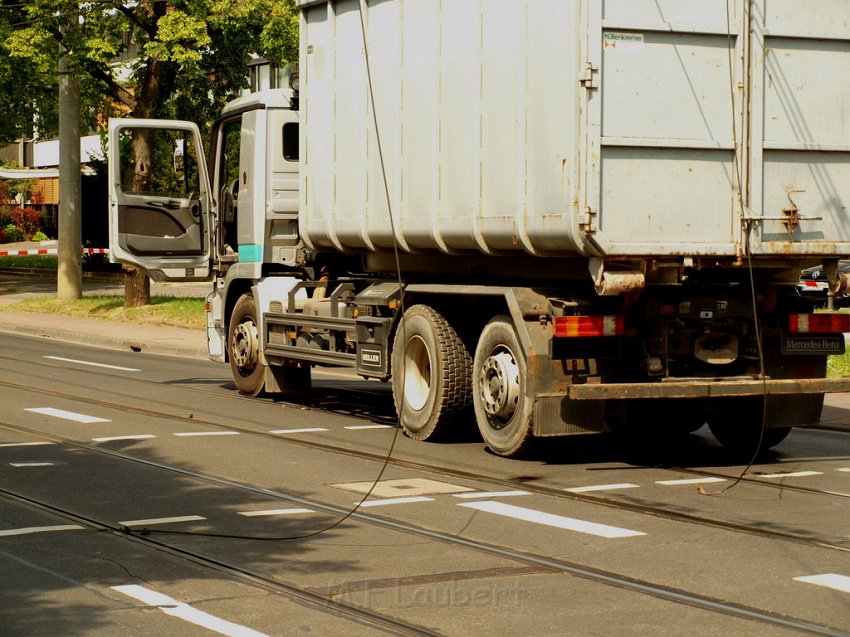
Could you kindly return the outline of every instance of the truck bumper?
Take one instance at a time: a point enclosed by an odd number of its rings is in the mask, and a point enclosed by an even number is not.
[[[649,383],[622,383],[573,385],[569,387],[568,396],[571,400],[638,399],[666,398],[671,399],[685,399],[774,395],[814,394],[825,393],[850,392],[850,378],[813,379],[775,379],[759,380],[748,378],[731,380],[691,380],[665,381]]]

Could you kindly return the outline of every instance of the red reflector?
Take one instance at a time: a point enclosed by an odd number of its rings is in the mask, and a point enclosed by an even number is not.
[[[205,312],[208,313],[211,311],[211,304],[208,300],[206,303],[205,301]]]
[[[789,314],[788,329],[789,333],[843,333],[850,332],[850,314]]]
[[[805,281],[805,286],[808,287],[812,287],[816,288],[818,287],[818,283],[814,281]]]
[[[609,336],[618,336],[624,334],[624,318],[620,316],[566,316],[562,317],[555,317],[553,323],[554,337],[586,337]]]

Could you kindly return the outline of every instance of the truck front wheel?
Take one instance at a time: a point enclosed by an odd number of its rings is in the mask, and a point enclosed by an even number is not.
[[[500,316],[491,320],[485,327],[480,337],[473,362],[473,401],[478,427],[485,442],[494,453],[507,457],[520,456],[532,441],[532,402],[526,394],[527,364],[515,330],[508,317]]]
[[[417,440],[438,440],[471,419],[471,378],[471,355],[458,334],[441,314],[428,305],[414,305],[403,315],[394,339],[392,356],[393,396],[400,422],[407,436]]]
[[[260,336],[258,332],[256,302],[251,294],[243,294],[237,301],[232,313],[228,331],[228,348],[229,360],[233,379],[238,390],[241,394],[249,396],[256,396],[263,388],[265,376],[264,366],[260,362]]]

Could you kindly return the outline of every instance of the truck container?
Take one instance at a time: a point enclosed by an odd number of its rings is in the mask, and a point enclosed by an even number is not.
[[[487,446],[503,456],[520,455],[535,439],[616,429],[669,438],[708,424],[722,444],[749,451],[779,443],[792,427],[818,422],[825,392],[850,390],[850,380],[824,378],[827,355],[843,353],[849,315],[817,313],[795,290],[802,268],[821,263],[833,294],[847,286],[837,261],[850,253],[850,124],[845,77],[850,75],[850,5],[840,0],[336,0],[300,0],[300,65],[291,88],[249,95],[229,105],[214,128],[208,162],[193,157],[203,145],[195,125],[173,121],[116,120],[111,123],[111,258],[143,267],[158,279],[215,281],[207,306],[211,357],[229,363],[241,392],[301,390],[315,365],[341,366],[391,383],[401,426],[413,439],[436,440],[476,424]]]

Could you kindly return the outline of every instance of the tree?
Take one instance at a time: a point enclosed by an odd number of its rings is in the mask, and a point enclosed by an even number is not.
[[[205,131],[225,102],[238,95],[248,82],[247,65],[253,53],[279,65],[297,60],[298,16],[293,0],[140,0],[136,2],[109,0],[81,3],[58,0],[0,0],[0,39],[7,55],[0,56],[0,89],[6,77],[20,79],[24,73],[12,67],[20,63],[38,71],[31,84],[33,88],[44,86],[44,91],[35,91],[28,107],[44,119],[44,130],[49,130],[55,110],[55,88],[47,99],[48,88],[56,86],[52,76],[59,43],[69,50],[69,61],[80,80],[83,106],[83,122],[91,127],[108,116],[125,115],[142,118],[176,118],[193,120]],[[149,304],[149,280],[142,272],[129,272],[125,288],[125,306]],[[151,150],[141,136],[133,149],[137,180],[144,180]],[[79,22],[60,31],[64,17],[78,11]],[[16,130],[23,130],[24,122],[9,125]]]

